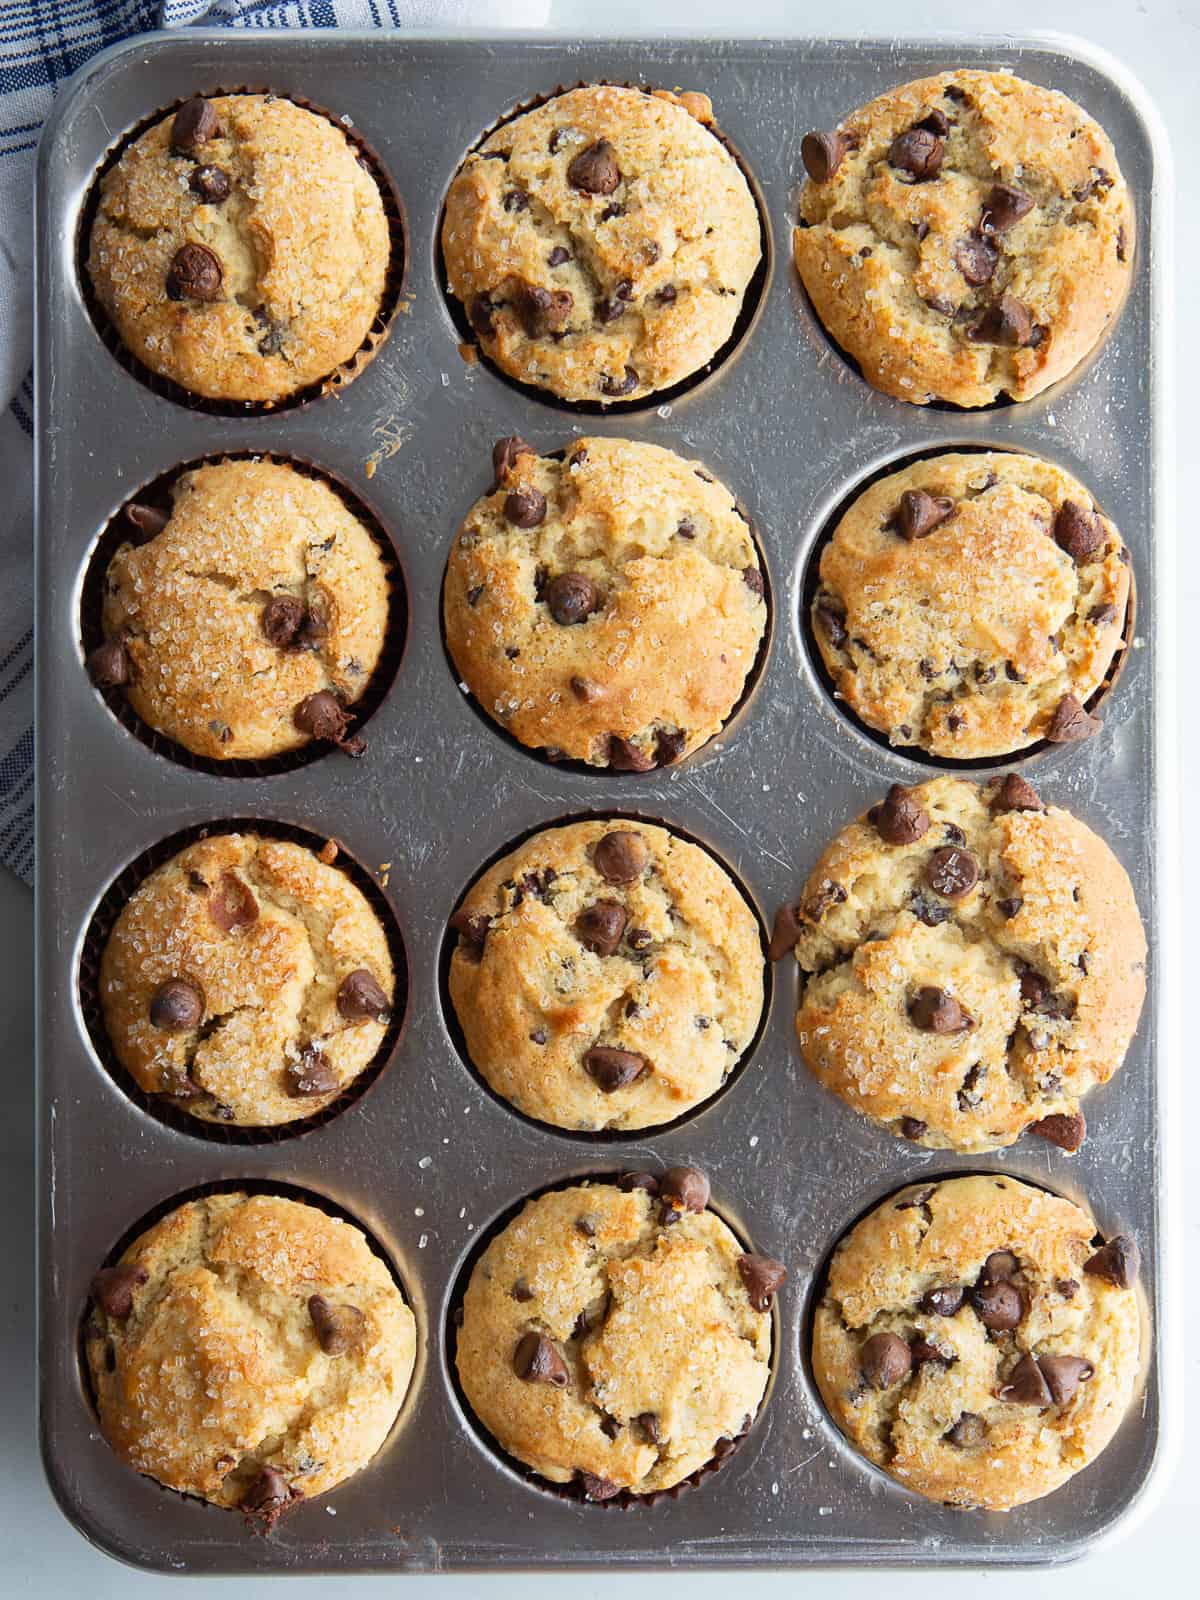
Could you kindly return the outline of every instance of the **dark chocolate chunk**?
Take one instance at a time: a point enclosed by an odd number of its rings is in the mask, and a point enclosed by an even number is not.
[[[165,981],[156,988],[149,1005],[149,1020],[154,1028],[171,1033],[188,1032],[198,1027],[204,1015],[205,1005],[203,993],[194,983],[177,977]]]

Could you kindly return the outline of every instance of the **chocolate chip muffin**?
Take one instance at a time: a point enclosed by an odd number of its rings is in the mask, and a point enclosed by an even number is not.
[[[672,1168],[660,1177],[638,1173],[614,1183],[587,1183],[535,1197],[490,1243],[475,1265],[464,1298],[456,1354],[457,1371],[468,1404],[502,1449],[554,1484],[572,1484],[591,1501],[667,1490],[728,1452],[757,1414],[769,1376],[772,1347],[770,1305],[787,1272],[780,1262],[748,1252],[707,1205],[709,1180],[694,1168]]]
[[[729,491],[700,466],[658,446],[608,438],[579,438],[562,459],[540,456],[522,439],[510,438],[495,445],[496,486],[469,511],[451,551],[443,590],[446,642],[461,678],[486,712],[523,744],[556,759],[570,758],[622,771],[641,772],[679,760],[712,739],[736,705],[757,656],[767,624],[764,575],[748,520]]]
[[[128,350],[151,371],[208,400],[275,403],[329,376],[357,355],[380,312],[391,255],[390,229],[377,184],[340,128],[324,117],[272,96],[234,95],[191,99],[136,138],[101,182],[87,265],[96,296]]]
[[[522,1113],[555,1126],[583,1131],[653,1127],[670,1121],[713,1096],[750,1044],[763,1007],[763,960],[757,919],[734,883],[707,852],[659,827],[613,819],[576,823],[538,833],[490,868],[471,889],[450,923],[458,938],[450,962],[449,989],[470,1059],[492,1088]]]
[[[1084,706],[1105,679],[1120,648],[1130,593],[1128,554],[1114,525],[1098,510],[1084,486],[1059,467],[1026,454],[993,453],[943,455],[916,463],[871,485],[846,512],[822,554],[811,616],[813,635],[840,699],[895,746],[916,745],[938,757],[975,758],[1009,754],[1039,739],[1063,742],[1088,737],[1101,726]]]
[[[195,754],[215,760],[272,758],[321,738],[357,755],[365,745],[349,732],[348,708],[363,695],[383,649],[389,620],[389,583],[381,552],[373,536],[328,485],[283,463],[258,459],[215,461],[180,476],[161,505],[133,502],[123,514],[129,538],[113,555],[104,581],[103,642],[87,659],[97,685],[121,689],[142,721]]]
[[[198,1120],[253,1127],[286,1124],[328,1107],[373,1062],[383,1042],[394,996],[394,975],[386,935],[369,903],[347,875],[301,845],[257,835],[228,833],[197,840],[150,874],[119,913],[100,960],[99,988],[104,1024],[117,1059],[146,1093],[163,1097]],[[337,850],[331,844],[322,854],[330,861]]]
[[[801,151],[807,172],[793,244],[796,266],[819,318],[873,386],[892,396],[921,405],[937,399],[968,407],[984,406],[1002,395],[1026,401],[1069,373],[1089,354],[1117,315],[1130,274],[1134,245],[1134,210],[1110,141],[1102,129],[1068,97],[1003,72],[956,70],[894,88],[851,115],[834,132],[807,134]]]
[[[1138,1374],[1140,1333],[1136,1246],[1122,1235],[1097,1248],[1095,1221],[1078,1205],[1006,1177],[972,1176],[902,1190],[865,1217],[838,1245],[813,1326],[813,1369],[822,1396],[839,1428],[862,1454],[916,1494],[956,1506],[1005,1510],[1049,1494],[1093,1461],[1111,1440],[1128,1409]]]
[[[1079,1149],[1086,1131],[1080,1098],[1119,1069],[1136,1027],[1145,991],[1145,937],[1129,879],[1109,847],[1083,823],[1058,807],[1046,807],[1026,780],[1012,774],[983,786],[943,777],[907,790],[894,785],[885,800],[842,831],[823,853],[795,905],[780,908],[771,947],[776,958],[793,948],[802,972],[797,1026],[802,1056],[819,1081],[888,1130],[929,1148],[981,1151],[1012,1144],[1026,1128],[1069,1152]]]
[[[730,338],[763,249],[757,208],[741,169],[712,129],[712,107],[706,96],[598,85],[561,94],[498,128],[462,165],[448,192],[441,238],[449,291],[461,302],[484,352],[508,375],[570,401],[636,400],[676,384],[707,364]]]
[[[123,1461],[168,1487],[272,1522],[297,1502],[322,1495],[365,1466],[386,1439],[409,1386],[415,1359],[415,1321],[385,1265],[358,1229],[309,1205],[267,1194],[221,1193],[184,1204],[155,1224],[93,1280],[84,1342],[104,1436]]]

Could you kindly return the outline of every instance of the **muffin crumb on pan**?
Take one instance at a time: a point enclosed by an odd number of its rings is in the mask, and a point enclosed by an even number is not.
[[[712,107],[705,95],[592,84],[557,95],[496,128],[463,163],[447,193],[440,239],[450,292],[462,305],[483,351],[505,374],[572,402],[640,401],[689,377],[716,356],[732,335],[763,250],[758,208],[740,166],[711,129]]]
[[[1136,1246],[1125,1235],[1097,1244],[1096,1223],[1081,1206],[1005,1176],[978,1175],[920,1184],[891,1196],[851,1229],[835,1249],[813,1323],[812,1358],[818,1388],[834,1420],[857,1450],[915,1494],[960,1507],[1007,1510],[1050,1493],[1092,1462],[1108,1444],[1127,1412],[1137,1379],[1140,1338]]]
[[[675,1167],[660,1174],[632,1173],[618,1181],[593,1181],[535,1196],[489,1243],[473,1267],[463,1301],[454,1359],[467,1404],[501,1449],[553,1485],[570,1485],[583,1499],[601,1502],[671,1490],[722,1457],[752,1425],[764,1398],[772,1360],[771,1304],[787,1273],[782,1262],[744,1250],[727,1225],[708,1207],[709,1181],[697,1168]]]
[[[778,910],[770,954],[778,960],[793,950],[801,970],[797,1028],[802,1056],[819,1081],[888,1131],[928,1148],[983,1151],[1010,1145],[1027,1129],[1068,1152],[1078,1149],[1087,1131],[1080,1099],[1118,1072],[1136,1028],[1145,992],[1146,937],[1127,874],[1104,840],[1068,812],[1045,805],[1027,781],[1012,773],[985,786],[943,777],[908,789],[895,784],[885,799],[843,830],[825,849],[796,902]]]
[[[808,133],[800,150],[808,176],[793,241],[795,264],[821,323],[876,389],[919,405],[938,400],[969,408],[990,404],[1002,395],[1026,401],[1072,371],[1097,344],[1121,308],[1134,254],[1134,210],[1110,140],[1101,127],[1067,96],[1005,73],[960,69],[897,86],[852,113],[833,131]]]
[[[228,1192],[186,1202],[155,1223],[93,1279],[83,1341],[104,1435],[121,1460],[169,1488],[241,1511],[269,1525],[304,1499],[321,1496],[367,1465],[386,1439],[410,1385],[416,1353],[415,1321],[386,1265],[358,1228],[314,1206],[271,1194]]]

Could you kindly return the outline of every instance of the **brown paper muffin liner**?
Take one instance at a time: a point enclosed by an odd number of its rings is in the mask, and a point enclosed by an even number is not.
[[[501,846],[475,868],[467,882],[463,885],[447,915],[438,960],[438,991],[444,1025],[461,1063],[483,1093],[507,1115],[543,1135],[599,1146],[657,1137],[680,1128],[710,1110],[730,1092],[757,1055],[771,1012],[776,965],[767,959],[768,931],[761,909],[743,877],[707,843],[680,826],[651,813],[607,808],[599,812],[579,812],[561,815],[530,828]],[[640,1128],[590,1131],[560,1127],[526,1115],[493,1089],[472,1062],[450,992],[449,979],[451,962],[459,937],[448,920],[477,881],[493,866],[538,833],[599,819],[658,826],[704,851],[733,882],[754,917],[758,928],[763,967],[763,1004],[754,1032],[744,1050],[733,1062],[718,1088],[707,1098],[668,1122]]]
[[[775,617],[774,583],[756,520],[739,496],[734,500],[737,513],[746,524],[758,558],[764,589],[763,598],[767,614],[762,637],[738,698],[719,729],[710,739],[677,762],[667,762],[640,772],[626,772],[613,767],[595,765],[560,754],[547,747],[534,747],[523,743],[481,706],[477,697],[459,673],[446,639],[445,612],[445,581],[450,552],[438,596],[438,626],[447,669],[470,709],[491,734],[524,756],[560,770],[627,783],[634,787],[644,785],[659,772],[687,767],[707,753],[738,726],[758,690],[773,646]],[[567,446],[538,452],[548,459],[564,460]],[[724,484],[724,478],[714,471],[715,480]]]
[[[250,817],[234,817],[196,825],[164,838],[129,863],[108,886],[93,912],[82,943],[77,980],[80,1010],[96,1058],[119,1088],[142,1112],[177,1131],[221,1145],[273,1145],[305,1135],[335,1119],[373,1088],[391,1061],[407,1018],[409,995],[408,963],[399,925],[389,902],[369,872],[337,842],[284,822]],[[119,1059],[105,1026],[99,986],[100,962],[117,917],[139,886],[152,872],[199,839],[238,831],[298,844],[318,855],[329,842],[338,845],[334,863],[365,897],[385,933],[395,976],[395,991],[390,1021],[373,1061],[331,1103],[310,1117],[272,1126],[244,1126],[207,1121],[191,1115],[169,1096],[144,1091]]]
[[[327,485],[370,532],[383,559],[390,592],[388,625],[379,659],[360,697],[344,708],[350,720],[348,736],[359,735],[389,693],[398,674],[407,641],[409,614],[403,573],[393,540],[379,517],[341,477],[305,458],[277,451],[230,451],[181,463],[134,492],[112,515],[92,548],[81,587],[79,630],[83,662],[105,639],[101,622],[107,570],[118,548],[137,539],[124,513],[134,502],[167,511],[172,486],[184,474],[202,466],[240,460],[268,461],[280,464]],[[321,759],[341,755],[331,743],[313,738],[292,750],[270,758],[221,760],[196,754],[157,731],[132,709],[122,689],[92,686],[124,729],[156,754],[188,769],[225,778],[263,778],[290,772]]]
[[[537,1490],[556,1499],[597,1509],[629,1511],[669,1503],[710,1480],[722,1470],[748,1439],[770,1402],[777,1370],[781,1331],[778,1304],[772,1306],[772,1338],[771,1369],[757,1413],[736,1436],[721,1439],[709,1461],[671,1488],[640,1494],[624,1489],[605,1499],[589,1498],[579,1478],[562,1484],[551,1482],[506,1451],[475,1414],[460,1384],[456,1362],[458,1330],[462,1323],[463,1301],[474,1267],[490,1243],[515,1218],[530,1200],[583,1183],[614,1184],[631,1168],[581,1171],[518,1198],[479,1235],[455,1276],[449,1299],[444,1333],[447,1372],[461,1412],[480,1441],[501,1464]],[[738,1228],[711,1203],[705,1208],[715,1213],[746,1249],[752,1248]]]
[[[393,325],[405,283],[409,253],[406,218],[400,194],[377,152],[359,132],[331,110],[296,94],[278,94],[267,86],[241,85],[205,90],[205,98],[242,94],[284,99],[332,123],[356,151],[359,162],[377,184],[388,225],[391,246],[389,266],[377,315],[356,353],[323,378],[277,401],[229,401],[202,397],[151,370],[128,350],[93,289],[87,263],[92,228],[99,203],[101,182],[126,151],[148,129],[178,109],[178,100],[156,110],[120,135],[98,166],[81,211],[76,246],[76,268],[81,294],[99,338],[121,367],[155,394],[187,408],[210,415],[240,418],[280,413],[305,406],[327,394],[336,394],[360,374],[386,341]]]
[[[735,357],[757,322],[773,267],[773,234],[767,222],[767,204],[748,160],[715,120],[705,128],[728,151],[746,180],[758,214],[760,233],[760,260],[744,294],[741,309],[729,338],[701,367],[676,384],[636,400],[574,401],[561,398],[550,388],[525,383],[504,372],[485,352],[467,317],[465,309],[450,290],[441,242],[445,211],[444,199],[435,226],[435,272],[445,305],[458,336],[458,350],[465,360],[479,361],[495,378],[525,398],[578,415],[621,416],[671,405],[703,383]],[[557,84],[555,88],[524,100],[483,129],[455,166],[455,177],[466,158],[475,152],[493,133],[523,115],[572,90],[595,86],[621,87],[649,93],[668,85],[599,78]]]
[[[866,723],[841,699],[813,635],[812,607],[819,585],[820,558],[844,515],[871,485],[922,460],[929,460],[948,453],[961,454],[995,453],[1004,446],[950,443],[892,460],[854,485],[827,517],[807,557],[799,602],[801,637],[816,681],[841,718],[863,736],[888,753],[939,772],[986,773],[1013,767],[1061,747],[1042,738],[1003,755],[961,759],[935,756],[916,745],[893,746],[885,734]],[[1104,678],[1084,704],[1087,713],[1098,715],[1109,699],[1125,667],[1135,636],[1136,610],[1136,575],[1129,561],[1130,591],[1121,637]]]

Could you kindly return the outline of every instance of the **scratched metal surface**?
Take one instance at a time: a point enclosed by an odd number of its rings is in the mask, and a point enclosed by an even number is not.
[[[1160,1365],[1150,1353],[1142,1396],[1101,1462],[1047,1500],[1004,1516],[958,1513],[917,1500],[853,1456],[824,1414],[805,1366],[803,1332],[812,1276],[845,1226],[887,1191],[917,1177],[983,1165],[1087,1198],[1104,1230],[1131,1229],[1143,1243],[1148,1321],[1161,1312],[1159,986],[1151,963],[1151,997],[1123,1074],[1088,1101],[1089,1141],[1074,1161],[1036,1140],[981,1162],[922,1152],[874,1129],[812,1083],[793,1048],[794,974],[778,969],[767,1024],[750,1064],[709,1108],[663,1135],[600,1144],[524,1124],[481,1089],[454,1049],[442,1008],[437,971],[445,920],[480,865],[525,830],[585,811],[632,810],[688,829],[738,874],[763,917],[796,888],[828,835],[894,781],[918,781],[928,770],[866,739],[829,703],[810,666],[796,617],[806,558],[830,508],[880,464],[916,451],[983,442],[1041,451],[1079,474],[1125,533],[1137,568],[1140,637],[1093,743],[1031,756],[1020,768],[1104,833],[1128,867],[1148,922],[1156,918],[1156,774],[1161,752],[1155,700],[1156,512],[1155,143],[1134,103],[1100,70],[1051,48],[1016,43],[648,42],[241,36],[223,33],[153,38],[103,57],[79,78],[42,146],[39,192],[39,470],[41,1274],[42,1429],[49,1477],[67,1516],[107,1550],[150,1569],[197,1572],[824,1563],[1023,1563],[1068,1560],[1114,1527],[1142,1497],[1160,1444]],[[1075,95],[1107,125],[1138,202],[1140,243],[1131,298],[1099,360],[1035,403],[972,414],[908,408],[873,392],[832,352],[810,317],[788,264],[800,138],[895,82],[959,62],[1008,66]],[[773,588],[776,624],[764,675],[746,710],[717,742],[680,767],[641,777],[553,769],[502,740],[457,689],[438,632],[439,581],[455,525],[488,483],[491,440],[518,431],[549,450],[588,430],[648,439],[706,460],[755,514]],[[720,1473],[674,1500],[623,1512],[555,1499],[491,1453],[462,1413],[447,1374],[443,1330],[455,1276],[482,1229],[521,1196],[571,1174],[652,1162],[695,1161],[711,1173],[715,1203],[745,1235],[792,1266],[778,1314],[773,1392],[751,1437]],[[401,1273],[420,1328],[420,1362],[398,1425],[374,1464],[328,1499],[301,1506],[270,1539],[247,1534],[239,1518],[173,1496],[113,1464],[82,1389],[75,1344],[89,1276],[117,1239],[153,1206],[198,1184],[234,1178],[287,1181],[333,1199],[370,1228]],[[705,88],[762,188],[775,256],[758,328],[716,376],[665,410],[584,419],[462,362],[436,276],[434,237],[443,192],[462,154],[502,111],[560,84],[599,76]],[[75,227],[94,170],[121,131],[185,94],[250,84],[297,94],[348,115],[380,154],[404,198],[410,236],[409,303],[381,354],[345,393],[275,417],[215,418],[156,397],[113,361],[91,327],[75,274]],[[83,673],[77,626],[79,585],[98,530],[137,487],[182,460],[247,447],[292,452],[335,470],[359,490],[394,535],[408,586],[411,638],[393,690],[368,725],[370,752],[361,764],[333,755],[283,776],[241,780],[195,773],[154,754],[115,722]],[[369,869],[392,862],[388,894],[408,949],[411,1006],[395,1056],[372,1091],[323,1129],[279,1143],[233,1148],[170,1129],[133,1106],[97,1060],[80,1019],[75,982],[81,936],[106,885],[147,846],[183,827],[233,816],[272,818],[334,835]]]

